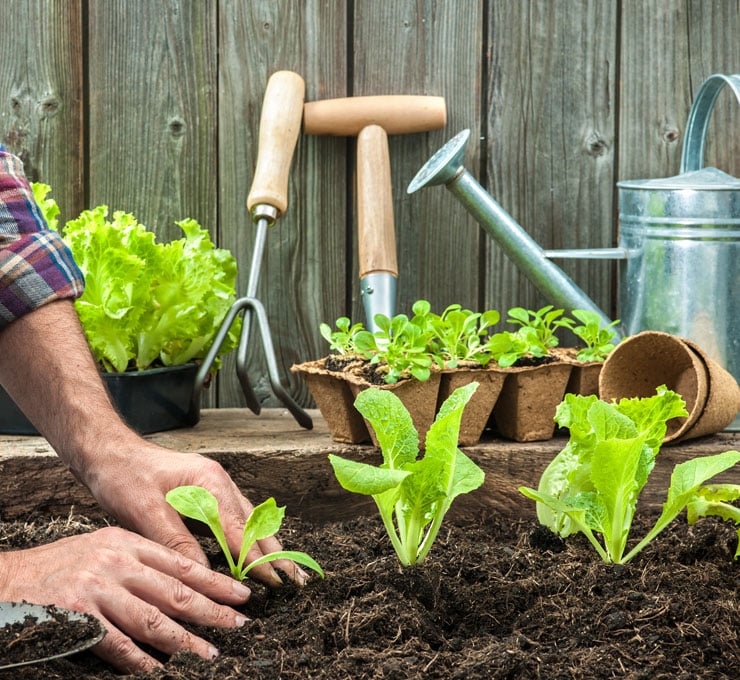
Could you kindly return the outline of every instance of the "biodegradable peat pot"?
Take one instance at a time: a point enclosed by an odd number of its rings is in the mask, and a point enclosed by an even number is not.
[[[147,434],[196,425],[200,418],[200,399],[193,399],[195,379],[199,368],[196,363],[121,373],[103,373],[102,377],[114,405],[126,423],[140,434]],[[37,431],[4,389],[0,388],[0,432],[5,434],[38,435]]]
[[[584,362],[577,359],[578,350],[574,348],[557,348],[551,351],[563,361],[571,365],[571,372],[565,392],[584,396],[599,395],[599,378],[603,365],[604,361],[596,361]]]
[[[733,421],[740,407],[740,389],[732,375],[707,356],[701,348],[691,341],[662,332],[644,331],[626,339],[617,346],[604,363],[599,382],[600,398],[606,401],[637,397],[645,398],[654,395],[658,386],[664,385],[682,396],[689,414],[688,418],[675,418],[668,422],[664,443],[681,441],[721,431]]]
[[[354,396],[343,374],[326,368],[326,358],[291,366],[291,371],[297,373],[302,376],[315,402],[326,422],[333,440],[339,442],[355,444],[370,441],[370,435],[364,419],[354,407]]]
[[[392,390],[408,410],[422,446],[427,433],[435,419],[438,396],[441,378],[441,372],[433,371],[427,381],[420,381],[413,378],[403,379],[395,383],[383,385],[374,385],[358,376],[348,375],[347,380],[350,389],[354,397],[365,389],[375,389]],[[379,446],[373,427],[366,421],[367,429],[374,445]]]
[[[501,370],[506,373],[504,384],[492,414],[498,432],[505,438],[521,442],[551,440],[555,430],[555,423],[554,419],[557,407],[563,399],[572,369],[570,364],[560,360],[533,366],[514,366]]]
[[[437,411],[454,390],[474,381],[480,384],[463,411],[458,442],[462,447],[475,445],[479,440],[502,390],[506,374],[499,369],[462,367],[443,371],[441,375],[437,404]]]

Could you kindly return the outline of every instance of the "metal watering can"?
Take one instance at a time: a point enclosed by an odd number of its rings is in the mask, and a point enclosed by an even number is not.
[[[550,258],[574,258],[619,259],[618,315],[622,324],[619,335],[632,335],[644,330],[662,331],[693,340],[740,382],[740,180],[714,168],[703,168],[706,132],[715,101],[726,85],[740,104],[740,75],[715,74],[706,79],[698,90],[689,115],[682,153],[680,173],[677,177],[619,182],[619,244],[617,248],[547,251],[542,249],[461,165],[470,130],[463,131],[438,150],[420,170],[407,188],[410,194],[424,187],[444,184],[549,301],[568,310],[583,309],[598,313],[605,325],[611,320]],[[730,429],[740,429],[740,417],[736,418]]]

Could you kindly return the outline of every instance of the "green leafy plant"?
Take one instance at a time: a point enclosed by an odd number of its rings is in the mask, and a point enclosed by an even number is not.
[[[336,329],[334,330],[326,323],[320,323],[320,332],[322,336],[329,344],[331,350],[341,355],[352,355],[359,354],[360,350],[358,346],[358,337],[362,345],[362,335],[370,335],[369,331],[365,330],[362,323],[358,323],[352,324],[348,317],[340,317],[335,321]],[[368,343],[366,338],[364,345],[366,347]]]
[[[572,320],[563,316],[564,309],[553,309],[552,304],[535,311],[516,307],[509,309],[507,322],[518,325],[523,329],[532,329],[526,332],[528,336],[533,333],[538,344],[548,349],[557,347],[559,342],[555,332],[560,328],[570,329],[573,324]]]
[[[687,522],[692,525],[702,517],[715,516],[732,521],[740,527],[740,506],[731,504],[740,500],[740,484],[711,484],[699,488],[687,504]],[[737,529],[738,542],[734,556],[735,560],[740,558],[740,528]]]
[[[525,357],[541,358],[548,356],[548,349],[541,341],[535,329],[528,327],[524,327],[515,332],[504,331],[491,335],[485,345],[485,350],[490,353],[491,358],[497,362],[500,367],[509,367]]]
[[[696,497],[705,481],[736,464],[740,459],[740,453],[734,451],[690,460],[675,466],[661,515],[647,535],[625,554],[639,495],[652,470],[670,419],[688,415],[680,395],[661,386],[654,397],[623,399],[616,403],[607,403],[594,397],[568,394],[558,408],[555,419],[562,426],[570,429],[570,441],[544,471],[537,490],[520,486],[520,492],[536,501],[539,521],[563,537],[577,531],[584,533],[603,561],[609,563],[625,563],[641,551]],[[595,534],[602,536],[602,544]]]
[[[271,536],[278,532],[283,521],[285,508],[277,506],[274,498],[269,498],[261,504],[256,506],[244,526],[241,549],[235,562],[228,545],[220,518],[217,499],[205,488],[198,486],[181,486],[170,490],[166,495],[167,502],[183,516],[205,523],[209,527],[225,556],[231,573],[238,580],[243,580],[252,568],[263,563],[280,559],[289,559],[310,568],[324,578],[324,572],[318,563],[307,554],[299,551],[279,551],[268,553],[245,565],[248,552],[255,542]]]
[[[435,541],[445,515],[456,496],[476,490],[484,481],[484,472],[457,447],[462,412],[478,385],[474,382],[455,390],[442,405],[426,437],[424,457],[419,458],[419,438],[408,412],[401,402],[391,391],[371,388],[360,392],[355,401],[355,406],[374,428],[383,456],[383,463],[379,466],[349,460],[330,454],[329,459],[341,486],[351,492],[372,496],[377,506],[389,537],[401,563],[405,566],[422,562]]]
[[[74,303],[89,344],[96,359],[108,373],[145,369],[154,365],[178,365],[204,358],[234,300],[237,271],[236,260],[228,250],[215,248],[207,231],[191,218],[176,223],[184,233],[183,238],[167,243],[157,243],[155,234],[139,223],[133,215],[117,210],[110,220],[107,206],[98,206],[67,222],[61,232],[86,280],[85,293]],[[45,197],[49,191],[48,185],[34,184],[34,194],[51,227],[55,227],[58,208],[53,200]],[[238,343],[240,323],[237,319],[220,350],[225,354],[234,349]]]
[[[382,314],[376,314],[375,321],[379,330],[369,336],[363,336],[358,346],[361,352],[370,359],[370,363],[379,365],[385,373],[384,379],[386,383],[391,384],[403,378],[413,377],[422,382],[429,380],[435,359],[431,345],[431,333],[425,322],[420,324],[419,319],[411,320],[403,313],[390,318]]]
[[[460,362],[474,362],[484,366],[488,364],[491,358],[491,353],[487,345],[489,329],[500,321],[500,313],[494,309],[483,312],[474,312],[463,308],[458,304],[449,305],[440,315],[433,315],[430,324],[436,349],[435,354],[442,358],[444,368],[456,368]]]
[[[602,326],[600,316],[595,312],[584,310],[573,310],[572,314],[580,324],[574,324],[570,330],[585,343],[586,347],[579,351],[576,358],[581,362],[603,361],[614,348],[616,334],[614,327],[619,324],[619,319],[606,326]]]

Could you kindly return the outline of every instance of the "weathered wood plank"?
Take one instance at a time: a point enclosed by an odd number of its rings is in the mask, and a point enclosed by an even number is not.
[[[487,67],[486,176],[482,181],[497,201],[508,211],[542,248],[608,247],[614,245],[616,229],[612,209],[615,150],[616,107],[617,3],[563,2],[516,3],[494,2],[489,5]],[[513,305],[535,309],[553,302],[540,294],[511,263],[497,244],[490,241],[486,250],[486,304],[505,311]],[[568,274],[608,313],[612,308],[612,267],[607,261],[557,261]]]
[[[624,2],[622,12],[622,48],[621,75],[619,175],[621,180],[678,175],[686,123],[694,94],[706,77],[712,74],[737,72],[740,59],[740,47],[736,39],[740,25],[740,8],[737,3],[718,0],[708,2],[652,1],[648,2]],[[726,96],[718,100],[708,136],[707,163],[740,175],[740,115],[736,101]]]
[[[217,222],[216,200],[217,182],[217,78],[216,5],[195,0],[143,0],[134,4],[121,0],[93,0],[89,3],[88,50],[89,126],[88,199],[89,205],[107,204],[110,209],[131,212],[165,241],[183,236],[174,222],[190,216],[215,235]]]
[[[7,148],[23,160],[26,174],[31,181],[42,181],[50,185],[62,212],[61,219],[76,215],[82,206],[85,165],[83,138],[83,86],[82,3],[62,0],[8,0],[0,5],[0,24],[4,28],[0,55],[0,138]]]
[[[691,77],[692,101],[696,90],[706,77],[714,73],[740,74],[740,41],[736,40],[740,32],[740,3],[715,0],[708,2],[693,0],[689,3],[688,20],[688,34],[689,52],[687,56]],[[708,132],[705,165],[718,167],[736,177],[740,176],[740,106],[735,98],[725,93],[717,101]]]
[[[258,417],[243,409],[205,410],[201,421],[196,427],[149,435],[150,439],[184,454],[199,453],[219,460],[246,494],[256,502],[272,495],[292,513],[320,523],[376,512],[372,500],[349,494],[339,487],[327,459],[329,452],[378,465],[381,456],[372,446],[344,445],[332,441],[322,417],[317,411],[312,411],[316,426],[312,432],[301,430],[284,409],[267,409]],[[73,505],[77,513],[98,513],[94,500],[63,467],[43,438],[2,436],[0,440],[0,518],[7,520],[27,516],[31,509],[40,514],[67,515]],[[534,504],[516,491],[520,485],[536,486],[542,471],[567,440],[559,436],[546,442],[514,443],[488,437],[465,451],[486,471],[486,482],[481,489],[457,499],[450,512],[453,518],[534,516]],[[670,475],[674,465],[690,458],[739,448],[740,434],[726,433],[663,448],[640,499],[639,512],[655,515],[664,501]],[[740,483],[740,470],[731,470],[715,479],[719,482]]]
[[[402,94],[425,94],[445,97],[448,113],[447,127],[432,132],[390,136],[389,140],[399,269],[399,295],[397,311],[411,314],[411,304],[420,297],[429,300],[437,312],[454,302],[473,309],[479,309],[481,284],[478,258],[480,234],[476,224],[442,188],[426,189],[410,197],[406,192],[410,180],[433,153],[460,129],[471,128],[476,136],[480,128],[481,54],[483,49],[482,2],[468,0],[464,3],[407,1],[381,2],[364,1],[355,3],[352,62],[353,95]],[[364,320],[357,281],[357,253],[353,252],[355,278],[352,282],[353,313],[356,320]]]
[[[222,2],[220,13],[220,132],[221,158],[219,168],[222,243],[233,251],[240,263],[240,292],[244,295],[253,251],[255,231],[245,205],[256,161],[260,114],[267,80],[274,71],[285,69],[295,71],[305,78],[307,99],[346,95],[345,3],[264,3]],[[290,365],[319,356],[327,350],[319,345],[318,325],[323,320],[331,321],[345,312],[345,156],[343,143],[334,139],[300,138],[291,169],[288,210],[269,231],[260,272],[262,281],[257,295],[267,308],[271,333],[283,381],[305,404],[311,400],[302,380],[289,372]],[[248,353],[248,372],[259,399],[267,405],[279,404],[269,385],[259,337],[253,333]],[[227,406],[245,403],[235,373],[233,356],[226,360],[220,383],[220,403]]]

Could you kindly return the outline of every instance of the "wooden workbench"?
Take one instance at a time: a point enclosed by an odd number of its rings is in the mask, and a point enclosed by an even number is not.
[[[245,409],[217,409],[203,411],[200,423],[195,427],[154,434],[147,438],[169,448],[187,453],[199,453],[216,459],[224,465],[247,495],[256,503],[271,495],[291,513],[316,522],[346,518],[375,511],[372,500],[347,493],[335,482],[326,454],[332,453],[377,464],[381,456],[371,445],[350,445],[333,442],[319,411],[309,411],[315,423],[312,430],[303,430],[285,409],[270,409],[257,416]],[[32,509],[43,515],[65,516],[72,510],[84,514],[97,512],[95,501],[61,463],[43,437],[0,435],[0,519],[7,520],[28,516]],[[464,449],[487,473],[484,487],[455,501],[451,516],[533,515],[533,504],[516,490],[521,485],[536,486],[542,470],[568,439],[562,434],[547,442],[516,443],[485,436],[478,445]],[[662,448],[649,482],[642,494],[638,511],[656,513],[664,501],[670,474],[675,464],[698,455],[706,455],[740,447],[740,433],[724,433]],[[731,470],[716,481],[740,483],[740,470]]]

